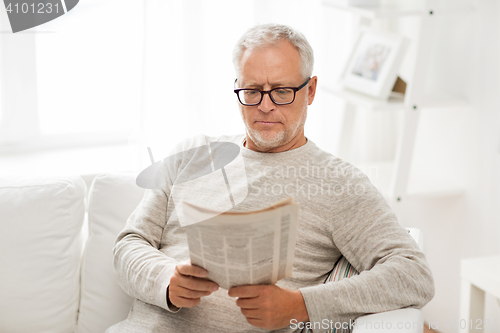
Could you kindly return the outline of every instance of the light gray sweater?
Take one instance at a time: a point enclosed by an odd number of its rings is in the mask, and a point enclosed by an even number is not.
[[[276,283],[280,287],[301,290],[311,323],[324,321],[344,322],[362,315],[406,307],[421,307],[431,300],[434,294],[433,278],[425,258],[415,242],[399,224],[393,212],[378,191],[357,168],[320,149],[311,141],[296,149],[280,153],[260,153],[243,148],[244,135],[214,138],[202,136],[201,140],[238,143],[242,151],[247,180],[230,186],[248,186],[248,195],[234,210],[243,211],[260,209],[291,195],[299,205],[299,223],[292,276]],[[164,186],[158,190],[147,190],[143,199],[128,220],[125,228],[118,236],[114,250],[114,266],[116,278],[124,290],[136,299],[127,320],[111,327],[107,332],[170,332],[188,333],[193,332],[261,332],[265,331],[248,324],[233,299],[222,289],[201,300],[200,304],[192,308],[183,308],[176,312],[169,309],[166,300],[166,290],[177,263],[190,258],[185,232],[179,225],[173,201],[169,199],[170,187],[189,160],[173,165],[163,164]],[[361,275],[328,284],[323,283],[334,264],[342,254]],[[182,142],[178,147],[179,152],[199,145],[199,137]],[[292,325],[275,332],[293,332],[296,326]]]

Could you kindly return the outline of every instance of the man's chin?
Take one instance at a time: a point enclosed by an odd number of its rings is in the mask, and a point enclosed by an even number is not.
[[[249,135],[250,138],[257,147],[264,150],[267,149],[271,149],[279,147],[283,145],[284,135],[262,136],[258,134],[253,133]]]

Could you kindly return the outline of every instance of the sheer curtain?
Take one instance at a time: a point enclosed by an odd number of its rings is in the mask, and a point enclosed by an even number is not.
[[[302,1],[232,1],[228,0],[206,1],[199,0],[181,1],[147,0],[145,4],[145,30],[144,79],[142,108],[140,120],[133,136],[142,157],[141,165],[149,163],[146,147],[151,147],[156,160],[165,157],[172,146],[184,138],[199,134],[216,135],[244,133],[244,126],[239,114],[237,101],[232,90],[235,77],[232,61],[232,48],[243,32],[253,25],[270,22],[288,24],[304,33],[312,45],[317,55],[322,53],[322,18],[320,12],[321,6],[320,1],[308,1],[307,5]],[[310,110],[307,124],[309,133],[315,133],[320,138],[321,117],[319,103],[315,101]],[[321,69],[317,56],[315,74]]]
[[[141,71],[142,55],[141,49],[143,37],[143,16],[139,0],[109,0],[105,1],[87,0],[72,11],[58,19],[39,27],[49,31],[53,29],[54,33],[40,33],[36,35],[36,51],[40,130],[43,135],[54,135],[68,133],[97,133],[102,132],[113,133],[130,130],[132,126],[133,116],[140,106]]]
[[[240,1],[222,0],[145,0],[85,0],[61,17],[22,34],[0,34],[0,56],[8,55],[8,60],[0,63],[0,109],[0,149],[18,150],[18,142],[40,148],[110,145],[114,143],[129,144],[130,165],[126,169],[139,171],[150,163],[146,147],[151,147],[156,161],[166,156],[174,144],[187,137],[200,134],[214,135],[245,133],[233,88],[235,76],[232,63],[232,49],[239,37],[252,25],[270,22],[288,24],[305,34],[315,51],[315,66],[313,74],[318,76],[319,84],[316,99],[308,112],[305,135],[322,148],[335,153],[336,141],[341,128],[343,104],[320,88],[334,81],[352,42],[349,15],[328,9],[318,0],[275,0],[271,1],[257,0]],[[12,85],[21,77],[26,79],[19,85]],[[0,13],[0,22],[7,19],[5,13]]]
[[[0,122],[0,152],[18,151],[107,144],[111,142],[126,142],[141,105],[142,69],[144,14],[143,2],[139,0],[87,0],[81,2],[65,15],[37,27],[15,34],[11,34],[6,11],[0,10],[0,99],[1,117]]]
[[[122,158],[126,149],[131,163],[125,168],[136,172],[150,163],[146,147],[151,147],[156,160],[166,156],[174,144],[187,137],[199,134],[214,135],[244,133],[244,127],[239,114],[237,100],[232,90],[235,76],[232,64],[232,49],[241,34],[253,25],[270,22],[287,24],[304,33],[314,49],[315,61],[314,75],[318,76],[318,89],[314,103],[309,108],[305,130],[306,136],[327,151],[337,154],[345,103],[321,88],[335,84],[354,39],[353,15],[327,7],[318,0],[252,0],[242,1],[220,0],[207,1],[199,0],[85,0],[62,17],[20,34],[0,33],[0,153],[18,151],[24,144],[30,151],[48,148],[101,146],[117,144],[130,146],[118,153]],[[361,160],[392,157],[395,138],[390,125],[393,116],[358,111],[359,120],[353,135],[354,156],[339,156],[351,160]],[[7,30],[7,14],[0,11],[1,28]]]

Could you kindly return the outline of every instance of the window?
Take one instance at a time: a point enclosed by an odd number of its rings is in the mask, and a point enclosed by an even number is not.
[[[3,58],[1,90],[2,94],[2,132],[0,142],[24,147],[45,142],[47,146],[71,143],[78,144],[107,141],[126,141],[139,115],[141,104],[144,26],[144,2],[137,0],[80,1],[75,8],[59,18],[25,32],[2,35],[1,51]],[[6,15],[2,10],[3,30],[10,30],[5,25]]]

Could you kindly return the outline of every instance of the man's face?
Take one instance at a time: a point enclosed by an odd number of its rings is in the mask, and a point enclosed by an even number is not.
[[[316,86],[317,78],[313,77],[306,86],[296,93],[295,101],[291,104],[285,105],[277,105],[272,102],[268,94],[264,95],[262,102],[255,106],[244,106],[240,104],[240,110],[246,127],[247,141],[251,139],[251,144],[256,150],[268,152],[277,152],[292,149],[294,142],[305,141],[304,132],[304,125],[307,113],[307,106],[313,102]],[[266,91],[279,87],[298,87],[305,81],[301,74],[300,68],[301,62],[299,53],[289,41],[284,41],[275,46],[269,46],[245,51],[240,60],[240,75],[238,79],[238,88],[253,88]]]

